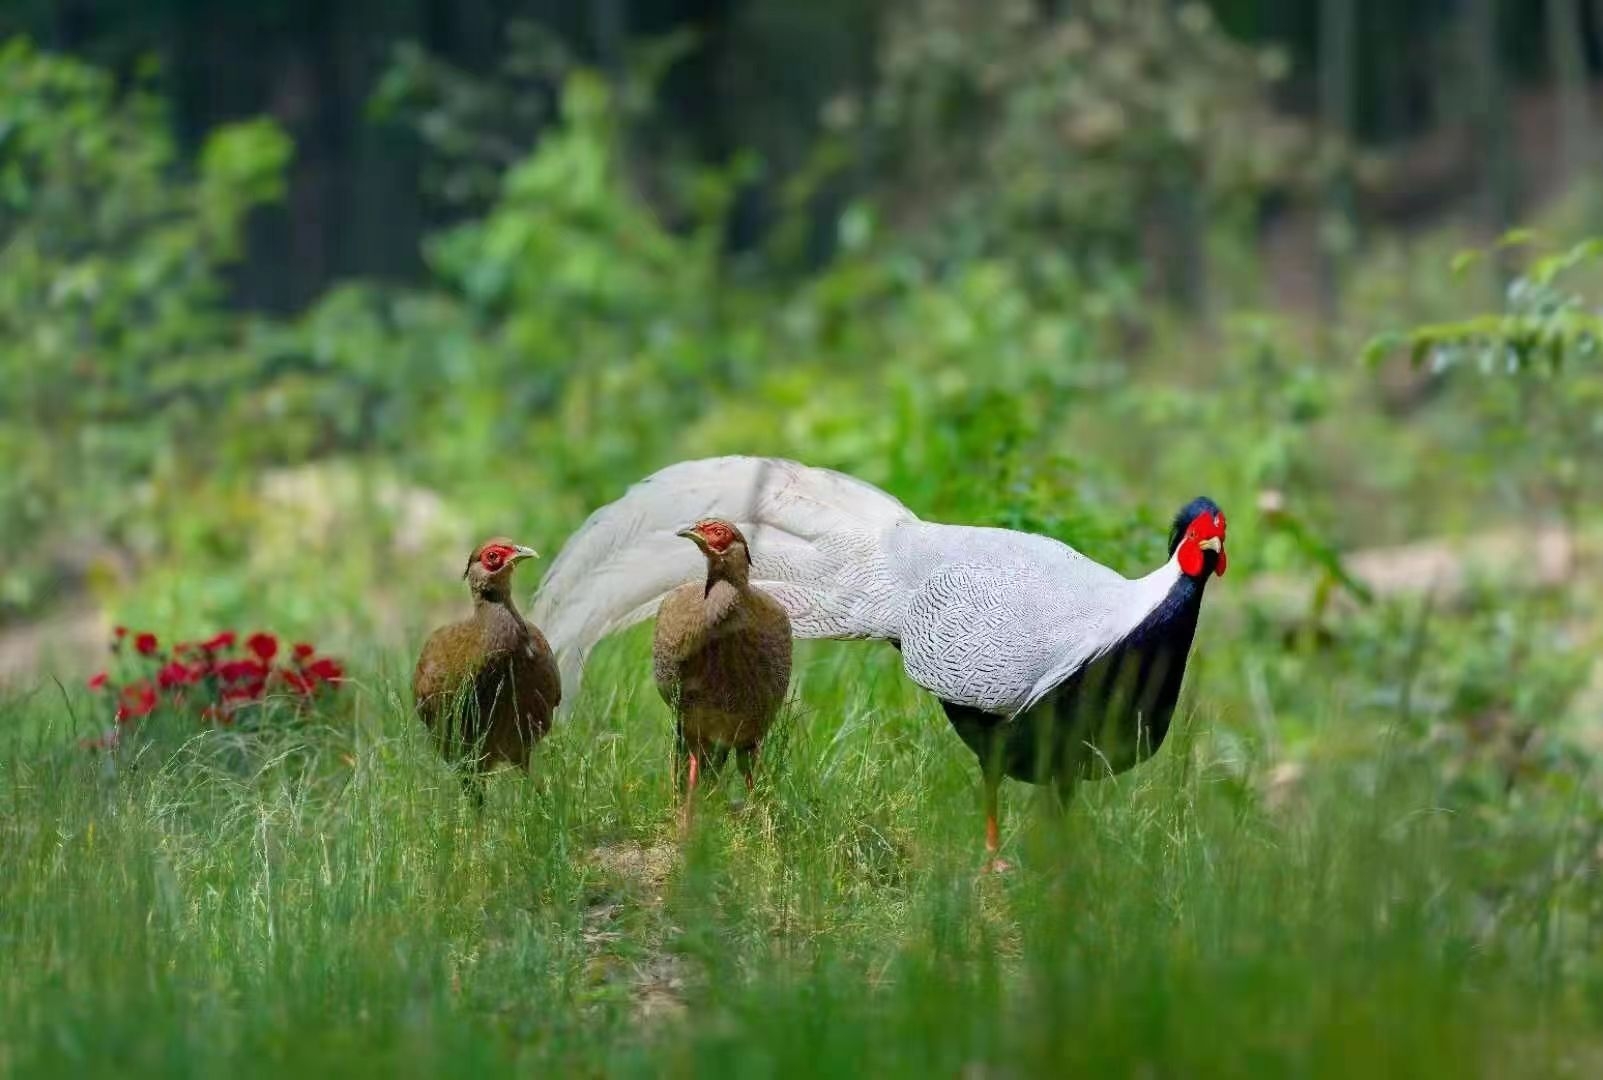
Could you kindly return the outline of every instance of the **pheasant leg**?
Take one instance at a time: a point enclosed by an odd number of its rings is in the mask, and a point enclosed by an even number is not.
[[[984,789],[986,824],[986,846],[987,858],[981,873],[1004,873],[1011,869],[1011,865],[999,857],[1000,841],[998,798],[998,791],[1000,784],[1000,777],[995,770],[987,769],[984,778]]]
[[[754,790],[754,772],[758,750],[754,747],[748,749],[741,749],[736,751],[737,765],[743,777],[748,794]]]
[[[681,808],[681,833],[688,833],[692,821],[693,807],[699,776],[699,754],[691,750],[688,754],[683,802]]]

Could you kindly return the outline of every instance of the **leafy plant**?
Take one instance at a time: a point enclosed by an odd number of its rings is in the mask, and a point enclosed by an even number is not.
[[[1306,184],[1316,176],[1309,132],[1274,108],[1270,91],[1287,70],[1285,57],[1244,47],[1223,33],[1205,4],[1102,0],[1073,4],[1064,13],[1024,0],[982,6],[936,0],[905,0],[889,7],[877,61],[878,79],[868,95],[843,95],[825,112],[826,123],[873,151],[874,165],[885,178],[879,203],[900,222],[928,232],[947,256],[968,258],[1002,251],[1071,260],[1091,276],[1118,276],[1152,235],[1172,257],[1189,257],[1174,244],[1200,249],[1207,219],[1235,220],[1256,194],[1272,187]]]
[[[564,41],[537,24],[515,19],[508,25],[506,47],[492,72],[469,72],[440,60],[412,41],[395,44],[389,64],[369,99],[369,113],[376,119],[405,121],[429,148],[422,177],[425,191],[455,210],[481,210],[497,196],[504,171],[524,158],[556,117],[562,81],[576,65]]]
[[[182,474],[214,443],[218,415],[272,377],[240,349],[243,321],[226,309],[223,268],[241,255],[242,227],[251,209],[281,197],[290,143],[276,127],[261,119],[223,126],[210,136],[192,173],[178,159],[163,106],[146,77],[121,90],[111,74],[15,40],[0,45],[0,93],[7,105],[0,135],[0,411],[7,419],[0,432],[0,546],[18,555],[0,566],[0,615],[34,606],[50,585],[86,571],[59,558],[83,545],[51,542],[66,535],[104,537],[136,511],[145,483],[155,476]]]
[[[1452,263],[1456,275],[1522,251],[1537,253],[1504,290],[1502,310],[1376,335],[1361,353],[1371,367],[1402,351],[1414,365],[1442,378],[1461,373],[1475,380],[1475,404],[1485,427],[1477,435],[1475,450],[1499,461],[1514,456],[1531,460],[1537,479],[1530,494],[1550,502],[1571,522],[1576,521],[1584,495],[1595,490],[1595,463],[1603,453],[1603,310],[1596,299],[1596,269],[1603,264],[1603,239],[1589,239],[1555,250],[1547,249],[1535,233],[1522,229],[1508,234],[1492,250],[1463,252]]]

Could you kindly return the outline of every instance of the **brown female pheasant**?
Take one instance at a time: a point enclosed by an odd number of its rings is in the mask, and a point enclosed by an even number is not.
[[[537,553],[500,537],[485,542],[471,554],[465,573],[475,605],[471,617],[437,629],[425,644],[414,672],[413,689],[419,717],[432,730],[447,756],[467,759],[472,767],[465,782],[476,795],[479,774],[504,761],[527,770],[531,747],[546,733],[561,696],[561,682],[551,649],[541,631],[520,616],[509,591],[515,566]]]
[[[729,521],[708,518],[677,534],[696,543],[707,559],[706,579],[685,584],[666,594],[658,610],[654,641],[654,675],[659,691],[675,715],[681,755],[686,765],[681,781],[686,799],[686,819],[703,761],[716,766],[733,749],[749,790],[757,747],[771,725],[788,689],[792,646],[789,616],[776,600],[749,582],[751,555],[745,536]]]

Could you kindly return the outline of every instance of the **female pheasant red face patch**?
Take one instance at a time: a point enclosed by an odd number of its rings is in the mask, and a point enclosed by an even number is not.
[[[709,549],[718,554],[724,553],[734,542],[736,538],[734,531],[725,523],[715,520],[708,520],[697,523],[694,530],[699,534]]]
[[[482,564],[486,570],[492,573],[498,572],[512,560],[517,553],[516,547],[508,543],[493,540],[483,544],[476,554],[475,560]]]

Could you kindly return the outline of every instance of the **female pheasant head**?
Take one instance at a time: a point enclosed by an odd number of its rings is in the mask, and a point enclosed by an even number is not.
[[[746,538],[731,521],[709,517],[675,534],[690,539],[702,550],[708,561],[709,578],[721,577],[738,582],[745,580],[750,564],[750,550]]]
[[[527,559],[539,557],[532,548],[519,545],[508,539],[499,537],[485,541],[471,554],[464,573],[474,597],[495,600],[503,599],[510,594],[510,582],[515,566]]]
[[[1227,560],[1225,549],[1226,520],[1218,505],[1210,498],[1200,496],[1184,506],[1175,517],[1171,531],[1168,550],[1171,557],[1177,558],[1181,572],[1189,577],[1205,580],[1209,573],[1221,576],[1226,572]]]

